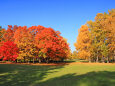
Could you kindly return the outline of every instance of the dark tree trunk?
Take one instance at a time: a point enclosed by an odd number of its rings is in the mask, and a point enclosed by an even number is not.
[[[24,64],[25,62],[25,56],[24,58]]]
[[[49,58],[46,58],[46,63],[49,63]]]
[[[30,63],[30,59],[28,59],[28,65]]]

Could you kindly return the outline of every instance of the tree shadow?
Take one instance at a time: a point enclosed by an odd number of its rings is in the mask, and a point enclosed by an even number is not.
[[[48,74],[50,74],[54,73],[59,72],[61,68],[64,68],[64,66],[60,65],[62,66],[40,66],[24,65],[7,64],[1,64],[0,67],[0,86],[114,86],[115,84],[115,70],[114,72],[104,71],[93,72],[89,72],[85,74],[79,75],[76,74],[78,73],[75,73],[63,75],[62,76],[48,79],[49,80],[41,81],[41,80],[45,79]]]
[[[33,86],[35,82],[39,83],[39,81],[45,78],[45,74],[46,76],[49,72],[50,73],[56,72],[59,71],[54,69],[60,69],[64,67],[62,66],[37,66],[27,65],[23,65],[7,64],[0,64],[0,86],[31,86],[29,85]],[[50,70],[56,70],[54,71],[48,71]]]
[[[74,60],[66,60],[63,62],[68,63],[72,63],[77,61]]]
[[[115,72],[101,71],[99,72],[90,72],[86,74],[81,75],[71,74],[67,74],[60,77],[53,78],[48,80],[44,82],[38,83],[39,85],[36,84],[36,86],[115,86]]]

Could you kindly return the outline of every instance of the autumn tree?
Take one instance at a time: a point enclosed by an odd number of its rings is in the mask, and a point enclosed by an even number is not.
[[[55,31],[51,28],[44,28],[46,29],[42,29],[39,33],[39,30],[35,38],[36,44],[37,48],[38,46],[39,52],[39,60],[42,61],[40,60],[45,59],[46,62],[49,62],[49,60],[57,61],[65,59],[67,56],[69,51],[69,47],[66,41],[61,35],[60,37],[60,33],[59,31]]]
[[[78,53],[78,58],[82,59],[86,59],[90,61],[91,61],[90,55],[90,51],[89,51],[91,43],[90,45],[90,43],[89,30],[87,25],[82,25],[80,29],[79,30],[79,34],[77,38],[77,42],[74,44]]]
[[[15,40],[14,41],[17,45],[19,49],[19,55],[17,59],[20,60],[24,60],[24,62],[27,61],[29,62],[32,58],[34,62],[34,57],[35,51],[36,49],[35,44],[34,44],[32,39],[33,39],[32,35],[29,31],[26,26],[22,27],[20,25],[16,31],[15,30],[14,36]]]
[[[15,61],[17,59],[18,53],[18,49],[17,45],[12,42],[8,41],[4,43],[0,48],[0,59],[11,61]]]
[[[4,40],[4,38],[3,37],[6,31],[5,29],[0,26],[0,46],[3,44]]]
[[[0,45],[1,47],[2,37],[2,27],[0,25]]]
[[[8,25],[8,27],[6,31],[3,36],[3,38],[5,42],[10,41],[14,41],[14,37],[13,39],[14,33],[12,25]]]
[[[77,40],[77,42],[75,44],[76,49],[78,53],[78,57],[84,59],[82,58],[86,59],[88,58],[85,58],[85,55],[88,55],[89,52],[90,59],[93,61],[99,62],[99,61],[103,62],[107,61],[108,62],[112,60],[115,60],[115,9],[111,9],[113,10],[109,10],[108,13],[98,13],[95,18],[95,21],[88,21],[87,23],[87,27],[88,25],[86,32],[85,29],[80,28],[79,34]],[[88,45],[84,45],[88,42],[90,44]],[[83,42],[86,40],[86,37],[88,41],[87,42]],[[87,36],[85,32],[89,33],[88,34]]]
[[[0,43],[1,41],[2,35],[1,37],[2,31],[1,33],[2,27],[0,25]]]
[[[113,9],[108,11],[109,13],[108,14],[106,13],[103,14],[103,18],[104,17],[102,22],[101,23],[103,27],[103,28],[106,32],[105,36],[106,36],[107,43],[108,51],[108,56],[107,56],[109,61],[109,59],[112,60],[112,58],[115,62],[115,9]]]
[[[101,26],[98,21],[98,20],[94,22],[93,21],[89,21],[88,24],[90,32],[91,48],[93,48],[91,50],[93,51],[91,51],[93,56],[91,57],[93,57],[95,62],[95,59],[97,63],[99,60],[99,52],[101,52],[101,47],[100,46],[102,43],[101,39],[102,41],[103,39],[101,37],[103,33],[101,27]]]
[[[55,61],[61,61],[69,57],[70,55],[70,50],[68,42],[67,44],[67,39],[63,38],[60,34],[62,34],[58,31],[55,31],[55,30],[51,28],[47,28],[39,25],[38,26],[34,26],[27,28],[27,26],[22,26],[24,27],[13,25],[15,26],[8,25],[8,29],[7,30],[0,30],[0,34],[1,36],[2,38],[0,40],[7,43],[7,42],[11,43],[9,42],[14,42],[17,46],[19,48],[19,52],[18,57],[15,58],[19,61],[30,62],[32,59],[33,63],[35,60],[39,60],[39,62],[43,61],[43,60],[47,62],[52,61],[50,60]],[[5,31],[2,35],[1,33],[4,31]]]
[[[111,59],[112,56],[114,59],[115,42],[115,35],[114,37],[115,33],[114,35],[115,31],[115,22],[114,24],[115,20],[115,11],[113,8],[110,12],[109,10],[109,14],[105,13],[104,14],[102,13],[98,13],[95,18],[95,19],[94,23],[93,21],[89,21],[88,24],[90,31],[91,35],[90,37],[92,41],[91,40],[92,44],[92,48],[94,49],[92,49],[94,54],[93,57],[96,57],[96,62],[98,62],[100,58],[103,62],[107,60],[108,63],[110,58]]]

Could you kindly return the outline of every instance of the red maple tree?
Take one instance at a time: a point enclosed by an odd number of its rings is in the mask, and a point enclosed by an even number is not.
[[[61,35],[60,37],[60,32],[58,31],[56,31],[51,28],[44,28],[46,29],[42,29],[40,32],[39,31],[35,37],[35,41],[37,46],[39,50],[39,57],[41,57],[45,59],[47,60],[45,61],[50,60],[57,61],[63,59],[65,59],[67,57],[69,50],[70,52],[69,47],[67,43]]]
[[[0,48],[0,59],[4,60],[15,61],[18,55],[18,50],[17,45],[12,42],[8,41],[4,43]]]

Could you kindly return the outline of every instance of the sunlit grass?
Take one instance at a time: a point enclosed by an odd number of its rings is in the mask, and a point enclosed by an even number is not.
[[[6,64],[0,64],[0,86],[114,86],[115,82],[115,65],[101,65],[81,64],[75,64],[59,66],[40,66],[24,65]]]

